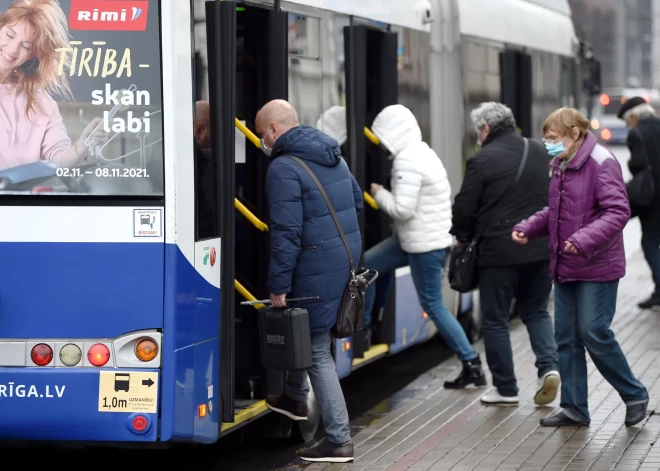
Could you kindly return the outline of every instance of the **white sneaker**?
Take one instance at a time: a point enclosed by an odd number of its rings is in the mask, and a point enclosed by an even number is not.
[[[560,385],[560,377],[557,371],[553,370],[546,373],[538,380],[538,385],[534,400],[535,404],[540,405],[548,405],[556,399],[558,390]]]
[[[518,396],[514,396],[510,397],[506,396],[502,396],[497,390],[495,390],[481,397],[481,402],[487,405],[507,406],[511,407],[515,407],[519,405],[519,400]]]

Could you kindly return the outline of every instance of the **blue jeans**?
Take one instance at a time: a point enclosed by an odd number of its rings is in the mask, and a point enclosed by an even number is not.
[[[445,341],[462,361],[474,360],[477,356],[458,320],[449,311],[442,300],[442,265],[448,250],[444,249],[422,253],[408,254],[400,248],[398,241],[395,237],[389,237],[365,252],[364,257],[365,267],[376,270],[381,275],[394,272],[398,268],[410,265],[413,280],[421,306],[435,324],[440,334]],[[371,285],[367,290],[365,297],[365,314],[364,321],[365,329],[371,322],[371,316],[375,299],[375,285]]]
[[[311,338],[311,344],[313,365],[308,371],[289,371],[285,389],[285,394],[291,399],[306,403],[309,391],[309,383],[305,380],[308,374],[315,395],[320,407],[324,426],[329,441],[334,444],[344,444],[351,440],[347,407],[338,377],[334,360],[331,353],[332,340],[331,333],[312,333]]]
[[[653,279],[655,286],[655,293],[660,294],[660,229],[656,228],[648,228],[643,225],[642,228],[642,236],[641,245],[648,264],[652,272]]]
[[[617,289],[619,281],[606,282],[576,282],[555,284],[555,333],[558,346],[558,356],[561,379],[561,406],[569,418],[591,422],[588,407],[588,377],[585,347],[598,370],[619,394],[626,405],[632,405],[646,402],[649,398],[646,388],[634,375],[610,327],[616,310]]]

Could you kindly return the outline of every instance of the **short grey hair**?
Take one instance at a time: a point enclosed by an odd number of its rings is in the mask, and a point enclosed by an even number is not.
[[[503,104],[495,102],[486,102],[480,104],[477,108],[470,112],[470,118],[473,126],[476,132],[480,133],[486,124],[492,129],[516,129],[516,122],[511,109]]]
[[[655,111],[653,107],[648,103],[643,103],[632,108],[625,113],[624,112],[623,119],[626,121],[632,116],[640,117],[646,115],[655,115]]]

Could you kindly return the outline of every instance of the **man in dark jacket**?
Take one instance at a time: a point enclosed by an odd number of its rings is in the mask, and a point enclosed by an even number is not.
[[[350,435],[348,414],[331,351],[332,338],[330,332],[336,321],[341,298],[350,276],[349,257],[330,212],[317,186],[305,170],[288,155],[300,158],[309,166],[323,186],[338,217],[355,262],[359,261],[361,253],[361,237],[357,216],[363,205],[362,192],[341,154],[337,141],[312,127],[300,125],[295,109],[285,100],[274,100],[265,105],[259,112],[256,119],[256,129],[261,138],[262,151],[271,158],[266,180],[270,211],[271,257],[268,278],[271,302],[274,307],[285,307],[287,294],[293,297],[319,297],[318,301],[303,302],[299,306],[309,311],[312,346],[313,366],[308,372],[311,384],[321,409],[327,439],[299,454],[305,461],[353,462],[354,452]],[[307,420],[307,383],[304,372],[290,371],[284,395],[266,399],[269,408],[294,420]]]
[[[490,102],[481,104],[470,116],[482,149],[468,160],[464,180],[453,207],[453,226],[450,232],[455,235],[459,244],[478,239],[479,285],[487,361],[497,390],[482,397],[481,401],[486,404],[514,406],[519,403],[518,392],[508,328],[510,308],[513,298],[517,300],[517,309],[528,330],[533,351],[536,356],[539,381],[534,400],[538,404],[548,404],[556,398],[559,381],[557,351],[552,322],[547,309],[551,285],[547,238],[522,246],[514,243],[510,237],[514,225],[547,206],[549,177],[548,160],[544,146],[536,140],[528,139],[528,156],[518,182],[514,185],[524,154],[524,140],[516,131],[516,125],[511,109],[499,103]]]
[[[655,289],[651,296],[637,305],[641,308],[648,309],[660,307],[660,120],[655,115],[655,109],[641,97],[633,97],[623,104],[618,114],[619,118],[625,120],[627,126],[630,130],[627,139],[627,145],[632,155],[628,164],[630,172],[634,176],[650,167],[655,186],[655,192],[654,197],[650,205],[643,207],[631,206],[631,212],[639,216],[642,230],[642,248],[652,273]]]

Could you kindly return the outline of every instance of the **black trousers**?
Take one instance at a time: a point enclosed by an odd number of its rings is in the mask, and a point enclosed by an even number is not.
[[[536,365],[539,377],[552,370],[558,370],[557,349],[552,320],[548,312],[548,301],[552,285],[549,270],[549,261],[519,265],[479,267],[479,283],[481,306],[483,317],[483,331],[487,362],[493,378],[493,384],[503,396],[517,396],[518,391],[509,332],[509,316],[512,299],[516,299],[518,312],[528,331],[532,348],[536,358]]]

